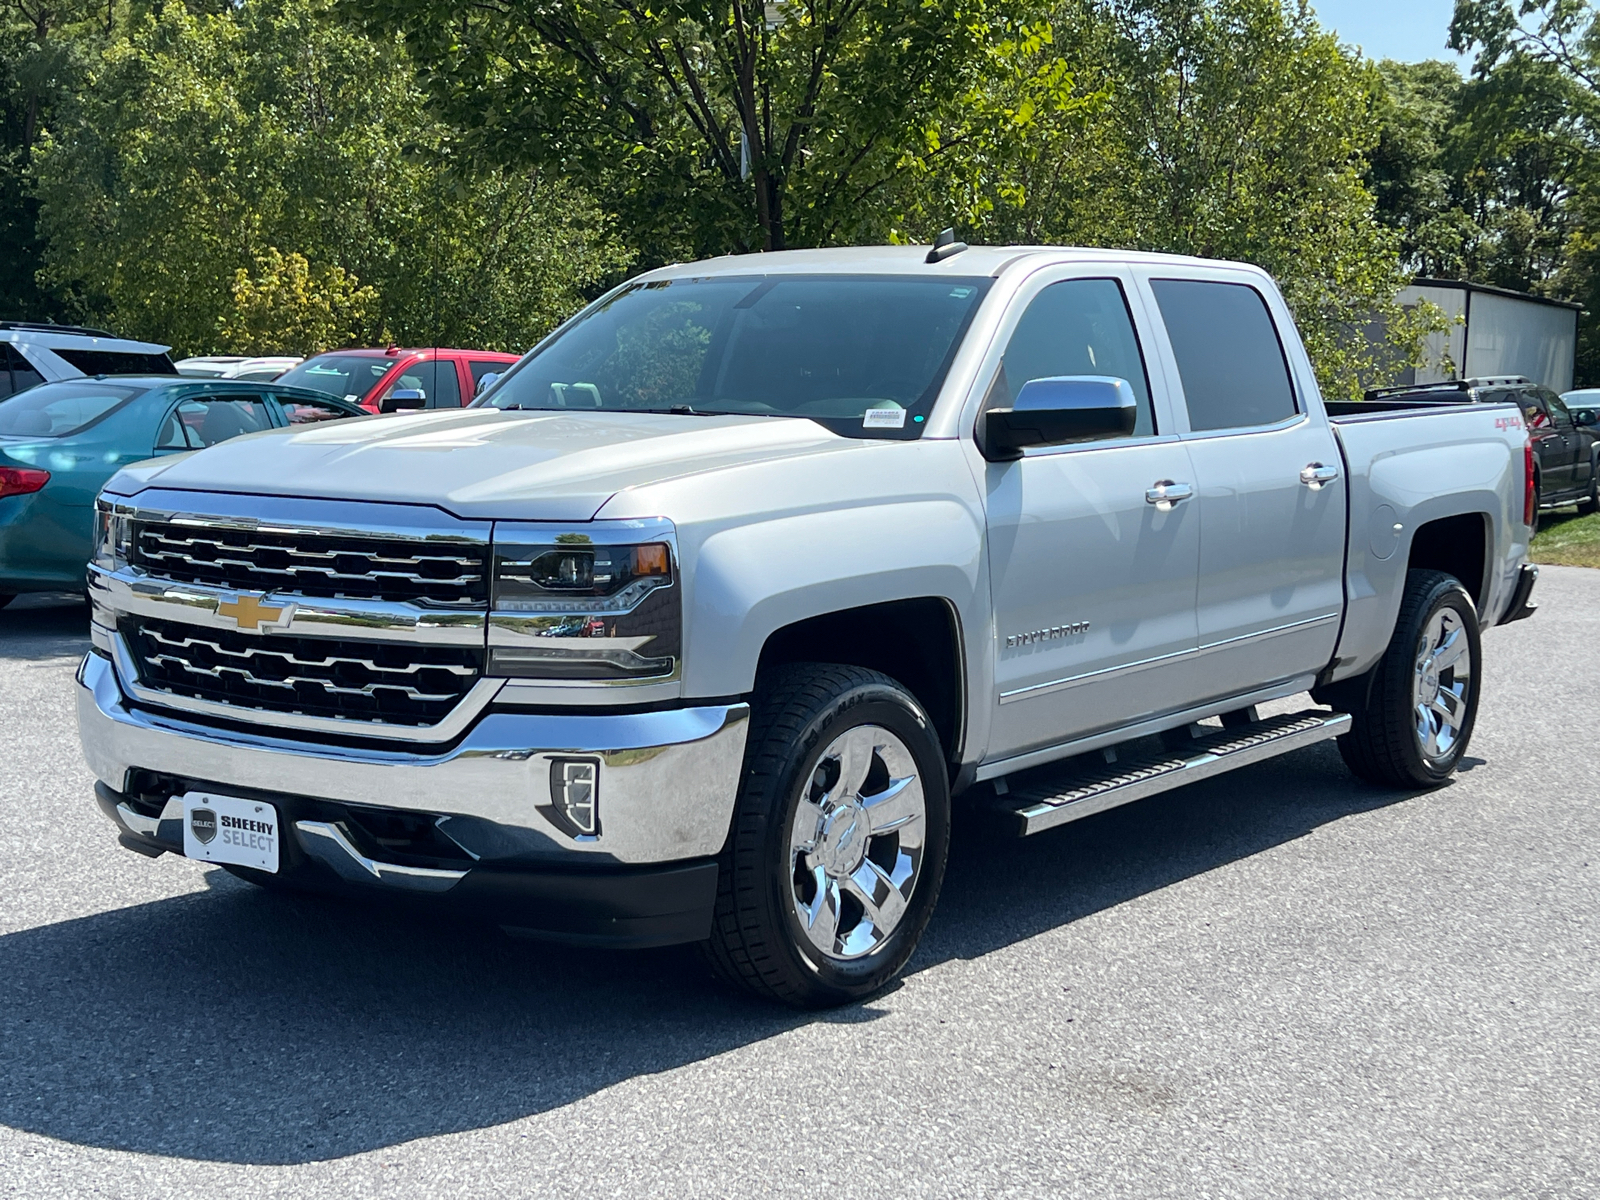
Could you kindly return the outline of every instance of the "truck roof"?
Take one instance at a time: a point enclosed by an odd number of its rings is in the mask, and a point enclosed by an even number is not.
[[[1064,246],[974,246],[946,256],[936,263],[927,262],[930,246],[885,246],[796,250],[724,256],[708,260],[670,265],[640,276],[645,279],[696,278],[735,275],[793,273],[891,274],[898,275],[930,273],[952,276],[996,276],[1017,261],[1026,259],[1117,264],[1165,265],[1186,269],[1229,267],[1243,269],[1266,278],[1265,272],[1251,264],[1177,255]]]

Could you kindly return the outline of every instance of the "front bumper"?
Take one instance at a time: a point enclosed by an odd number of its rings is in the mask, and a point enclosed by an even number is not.
[[[703,938],[708,931],[717,855],[727,836],[743,758],[749,708],[741,703],[633,713],[560,714],[487,711],[450,748],[422,747],[420,753],[385,744],[314,742],[212,723],[130,701],[109,658],[92,652],[79,670],[78,716],[85,757],[100,782],[100,805],[121,829],[123,843],[147,853],[182,850],[181,828],[170,800],[185,791],[204,789],[271,801],[294,836],[283,840],[285,877],[376,894],[434,895],[489,910],[498,923],[583,940],[639,945]],[[573,836],[554,815],[550,762],[574,755],[597,762],[598,833]],[[427,836],[397,855],[363,832],[396,820]]]

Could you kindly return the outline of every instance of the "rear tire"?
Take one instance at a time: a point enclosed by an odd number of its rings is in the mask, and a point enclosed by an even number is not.
[[[1577,508],[1578,513],[1582,515],[1589,515],[1600,511],[1600,462],[1592,466],[1589,488],[1585,498],[1578,503]]]
[[[1452,775],[1471,738],[1478,704],[1481,654],[1476,610],[1470,596],[1455,577],[1435,570],[1409,570],[1400,609],[1388,649],[1368,678],[1362,703],[1351,705],[1352,731],[1337,740],[1341,755],[1354,774],[1373,783],[1409,789],[1438,787]]]
[[[801,664],[780,668],[759,685],[729,842],[721,855],[713,933],[703,949],[718,973],[761,997],[805,1008],[829,1007],[862,999],[884,988],[908,962],[931,915],[942,882],[949,842],[950,806],[947,776],[939,741],[924,710],[904,688],[882,673],[845,665]]]

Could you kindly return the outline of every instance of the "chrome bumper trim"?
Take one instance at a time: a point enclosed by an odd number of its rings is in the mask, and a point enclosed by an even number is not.
[[[411,743],[446,743],[460,736],[493,700],[505,683],[502,679],[480,678],[444,720],[430,726],[415,726],[333,717],[322,717],[238,706],[180,695],[140,684],[132,653],[122,635],[111,630],[109,639],[115,674],[123,692],[145,706],[176,710],[197,716],[256,724],[279,730],[292,730]]]
[[[353,846],[337,826],[329,822],[302,820],[294,823],[300,845],[307,853],[323,862],[344,879],[357,883],[385,885],[407,890],[439,893],[448,891],[466,875],[466,871],[424,868],[379,861],[364,856]]]
[[[484,860],[529,856],[550,861],[652,863],[715,855],[725,842],[741,774],[749,711],[745,704],[681,708],[642,713],[487,713],[448,751],[309,744],[268,732],[222,730],[188,722],[179,714],[129,705],[111,662],[91,653],[79,671],[78,716],[85,757],[97,777],[116,791],[126,791],[129,771],[138,768],[234,787],[445,816],[450,838]],[[578,842],[549,817],[551,760],[574,755],[592,756],[600,761],[601,834]]]

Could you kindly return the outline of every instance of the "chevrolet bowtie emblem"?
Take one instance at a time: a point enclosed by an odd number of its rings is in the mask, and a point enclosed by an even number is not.
[[[241,594],[236,600],[220,602],[217,607],[217,615],[234,618],[239,629],[256,631],[264,624],[271,625],[279,623],[292,606],[276,607],[263,605],[258,597]]]

